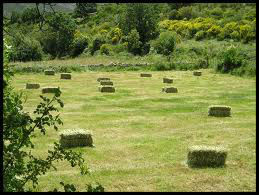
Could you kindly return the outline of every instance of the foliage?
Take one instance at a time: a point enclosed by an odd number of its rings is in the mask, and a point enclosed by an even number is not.
[[[103,44],[102,46],[101,44],[100,50],[101,54],[109,55],[110,53],[110,51],[111,49],[109,44]]]
[[[97,34],[93,39],[93,40],[89,48],[91,55],[92,55],[98,50],[100,50],[102,44],[106,43],[105,37],[100,34]]]
[[[126,8],[125,13],[121,17],[120,27],[125,35],[129,35],[134,29],[138,32],[139,36],[140,46],[139,44],[140,49],[133,51],[138,53],[135,54],[145,54],[149,52],[144,49],[149,41],[157,37],[158,35],[156,16],[157,15],[154,9],[154,5],[150,5],[143,3],[128,3],[130,4],[126,4]]]
[[[90,13],[93,13],[97,11],[97,7],[96,3],[76,3],[76,6],[74,10],[74,14],[76,17],[83,18],[87,17]]]
[[[73,19],[69,16],[65,14],[59,13],[55,13],[57,14],[51,15],[49,16],[47,21],[48,27],[49,28],[45,31],[47,32],[42,32],[41,40],[40,41],[42,45],[44,53],[48,53],[51,55],[55,58],[56,57],[60,58],[68,54],[70,47],[70,46],[73,42],[74,38],[74,34],[76,27],[76,25]]]
[[[216,70],[219,71],[224,72],[222,73],[227,73],[233,70],[233,69],[240,68],[238,67],[242,66],[243,61],[241,56],[239,52],[239,48],[232,46],[231,46],[227,48],[226,51],[221,52],[220,56],[221,62],[216,66]]]
[[[128,46],[128,50],[129,52],[134,54],[134,55],[142,53],[141,52],[141,47],[140,36],[137,30],[135,29],[131,30],[131,31],[127,37]]]
[[[23,23],[32,24],[30,23],[34,24],[38,23],[40,21],[40,17],[38,13],[36,8],[27,8],[22,12],[21,16],[21,20]]]
[[[75,57],[79,56],[84,50],[84,49],[88,47],[88,45],[89,39],[87,37],[80,34],[79,36],[75,36],[75,39],[74,39],[70,50],[71,52],[70,56]]]
[[[154,45],[153,46],[157,52],[158,54],[162,54],[168,56],[172,54],[176,46],[176,34],[174,32],[168,31],[167,32],[163,32],[160,34],[158,39],[154,41]]]
[[[36,40],[25,36],[20,33],[16,33],[13,37],[10,38],[10,44],[12,45],[12,49],[9,54],[9,59],[13,61],[38,61],[42,60],[42,53],[43,55],[42,49],[40,43]]]

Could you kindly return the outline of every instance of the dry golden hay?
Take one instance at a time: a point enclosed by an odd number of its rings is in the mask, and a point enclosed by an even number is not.
[[[208,114],[209,116],[224,117],[229,117],[231,114],[231,107],[223,105],[211,105],[213,106],[209,106],[208,110]]]
[[[104,92],[113,93],[115,92],[115,88],[110,86],[100,86],[99,89],[100,92]]]
[[[45,75],[55,75],[55,71],[53,70],[44,70]]]
[[[202,74],[202,72],[200,71],[194,71],[193,74],[195,76],[201,76]]]
[[[26,83],[26,89],[36,89],[40,88],[40,84],[36,83]]]
[[[106,81],[104,80],[103,82],[101,79],[100,84],[101,85],[109,85],[113,86],[113,82],[108,80]]]
[[[71,79],[71,77],[72,77],[70,73],[61,73],[61,79]]]
[[[152,74],[148,73],[142,73],[141,72],[140,77],[152,77]]]
[[[69,129],[60,133],[60,143],[62,147],[71,147],[84,146],[88,146],[92,147],[93,145],[93,143],[92,134],[88,131],[84,129]]]
[[[188,148],[188,152],[187,163],[189,167],[220,167],[224,166],[226,161],[227,155],[227,151],[224,147],[218,146],[206,146],[203,145],[199,146],[193,146]]]
[[[110,78],[105,77],[101,77],[96,80],[99,82],[102,80],[102,81],[105,80],[110,80]]]
[[[46,88],[42,88],[42,93],[54,93],[58,92],[59,88],[57,87],[44,87]]]
[[[173,83],[173,79],[171,78],[163,78],[163,83]]]
[[[163,87],[162,90],[162,92],[169,93],[178,93],[178,89],[174,87]]]

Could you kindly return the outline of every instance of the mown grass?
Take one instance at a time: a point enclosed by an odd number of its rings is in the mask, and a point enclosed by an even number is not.
[[[72,73],[72,80],[60,80],[60,75],[48,76],[41,74],[17,74],[13,80],[14,89],[23,91],[28,98],[24,110],[32,112],[40,100],[41,89],[29,90],[25,89],[26,82],[39,82],[41,87],[52,86],[60,86],[62,93],[61,97],[66,107],[60,110],[64,125],[60,126],[60,130],[72,128],[84,128],[92,131],[95,148],[74,148],[73,150],[82,152],[87,164],[91,170],[90,175],[82,176],[77,168],[71,168],[67,162],[57,162],[58,171],[51,171],[40,177],[40,182],[36,191],[47,191],[56,187],[60,189],[59,182],[74,183],[81,192],[86,190],[85,184],[98,182],[104,186],[106,191],[256,191],[256,185],[256,96],[255,79],[237,77],[229,75],[216,74],[211,69],[203,70],[202,77],[194,77],[191,71],[169,71],[149,72],[154,75],[150,78],[143,78],[139,76],[140,72],[94,72]],[[203,144],[210,145],[224,145],[229,151],[225,168],[190,169],[186,165],[188,146]],[[58,132],[49,129],[46,137],[37,133],[33,141],[39,144],[35,144],[35,154],[45,158],[48,149],[53,148],[53,142],[59,140]],[[220,104],[232,106],[232,116],[224,118],[208,117],[208,106],[214,104]],[[116,89],[114,94],[99,93],[97,78],[103,76],[110,77]],[[174,78],[173,86],[178,88],[178,93],[168,94],[160,92],[165,85],[162,81],[163,77],[170,77]]]

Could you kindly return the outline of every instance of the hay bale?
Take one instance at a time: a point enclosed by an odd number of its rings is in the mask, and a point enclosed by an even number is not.
[[[110,80],[110,78],[105,77],[101,77],[96,80],[99,82],[102,80],[102,81],[105,80]]]
[[[222,147],[212,146],[193,146],[188,149],[188,156],[187,163],[189,167],[220,167],[225,165],[226,157],[227,157],[227,153],[226,149]]]
[[[100,84],[101,85],[109,85],[113,86],[113,82],[108,80],[104,80],[103,82],[101,79]]]
[[[115,88],[110,86],[100,86],[99,89],[100,92],[104,92],[113,93],[115,92]]]
[[[36,89],[40,88],[40,84],[36,83],[26,83],[26,89]]]
[[[178,93],[178,89],[173,87],[163,87],[162,90],[162,92],[169,93]]]
[[[61,73],[61,79],[71,79],[71,74],[69,73]]]
[[[163,83],[173,83],[173,79],[171,78],[163,78]]]
[[[223,105],[211,105],[213,106],[209,106],[208,113],[209,116],[224,117],[229,117],[231,114],[231,107]]]
[[[55,71],[53,70],[44,70],[45,75],[55,75]]]
[[[201,76],[202,74],[202,72],[200,71],[194,71],[193,74],[195,76]]]
[[[93,143],[92,134],[88,131],[84,129],[69,129],[60,133],[60,143],[62,147],[71,147],[84,146],[88,146],[92,147],[93,145]]]
[[[42,88],[42,93],[54,93],[58,92],[59,88],[57,87],[44,87],[46,88]]]
[[[140,77],[152,77],[152,74],[146,73],[142,73],[141,72]]]

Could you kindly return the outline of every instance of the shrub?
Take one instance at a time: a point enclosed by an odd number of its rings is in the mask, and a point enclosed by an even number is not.
[[[86,48],[87,48],[89,40],[88,41],[87,37],[82,36],[80,37],[75,39],[72,44],[71,53],[70,55],[73,57],[76,57],[80,55],[85,49]]]
[[[105,43],[106,41],[104,37],[102,35],[98,34],[98,35],[95,36],[97,37],[94,37],[93,41],[90,47],[89,48],[92,56],[94,53],[94,52],[100,49],[101,45]]]
[[[219,56],[221,61],[216,67],[217,71],[220,71],[224,73],[227,73],[234,69],[239,67],[242,66],[243,61],[241,56],[239,52],[239,48],[233,47],[235,46],[230,46],[230,47],[226,49],[226,51],[221,52],[220,56]]]
[[[198,31],[195,35],[195,40],[198,41],[203,39],[206,38],[206,31],[205,33],[202,29],[201,31]]]
[[[135,29],[133,29],[129,34],[127,37],[128,45],[128,50],[129,52],[134,54],[134,55],[142,53],[141,52],[141,42],[139,41],[140,37],[138,31]]]
[[[14,38],[11,39],[11,42],[12,48],[9,55],[10,60],[15,61],[38,61],[42,60],[43,53],[40,44],[37,40],[26,37],[19,33],[17,34],[16,34]]]
[[[230,38],[234,40],[239,41],[241,37],[239,32],[238,31],[234,31],[230,34]]]
[[[110,53],[110,51],[111,49],[109,44],[103,44],[100,48],[100,49],[101,54],[109,55]]]
[[[162,54],[168,56],[172,54],[175,49],[176,45],[176,34],[174,32],[168,31],[167,32],[163,32],[160,34],[158,39],[153,42],[153,46],[157,52],[158,54]]]

